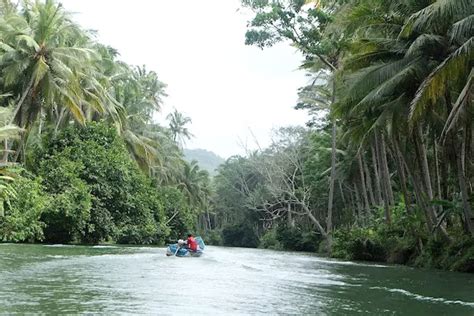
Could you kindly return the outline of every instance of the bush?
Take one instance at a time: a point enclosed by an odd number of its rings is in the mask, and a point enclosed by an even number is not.
[[[41,216],[42,221],[47,225],[44,229],[45,241],[52,243],[59,243],[82,242],[86,233],[86,226],[90,219],[91,197],[87,186],[82,181],[75,181],[65,188],[63,192],[59,194],[53,194],[51,197],[51,202]]]
[[[222,232],[219,230],[211,230],[209,231],[208,231],[201,233],[201,236],[206,244],[217,246],[221,246],[223,244],[222,237]]]
[[[474,272],[474,238],[466,235],[462,232],[452,232],[451,236],[453,239],[451,243],[447,243],[439,238],[433,237],[428,240],[421,254],[415,261],[415,265],[420,267],[441,269],[446,270],[465,272]]]
[[[276,237],[278,241],[282,248],[286,250],[305,251],[316,251],[320,242],[320,239],[316,233],[311,231],[303,231],[298,227],[292,227],[285,225],[279,225],[276,230]]]
[[[238,224],[236,225],[228,226],[223,229],[222,234],[223,241],[223,245],[227,246],[240,247],[255,248],[258,246],[259,240],[257,235],[254,230],[250,225],[246,224]]]
[[[387,256],[387,252],[385,247],[379,239],[375,231],[369,228],[353,228],[349,230],[338,230],[334,232],[333,241],[332,256],[339,258],[350,260],[377,261],[385,261]]]
[[[259,247],[268,249],[279,250],[283,249],[281,244],[280,243],[277,238],[277,233],[276,229],[271,229],[267,231],[266,231],[264,235],[260,238],[260,242]]]
[[[14,181],[12,185],[16,193],[16,198],[12,199],[9,203],[5,203],[5,215],[0,222],[0,238],[2,241],[17,242],[29,242],[40,241],[44,239],[43,230],[44,224],[41,220],[41,216],[49,202],[49,197],[45,194],[39,181],[28,176],[18,176]]]
[[[44,179],[43,184],[48,192],[58,197],[61,203],[45,215],[45,220],[57,224],[61,216],[73,216],[59,224],[59,231],[49,231],[48,235],[55,236],[50,240],[73,240],[79,237],[82,242],[97,243],[102,241],[113,240],[125,243],[161,243],[169,232],[164,225],[165,215],[162,202],[159,195],[149,179],[139,169],[135,161],[131,159],[123,141],[117,134],[115,129],[103,123],[89,123],[83,127],[74,126],[66,129],[56,136],[50,135],[44,138],[43,148],[36,152],[34,160],[43,162],[35,169]],[[80,198],[79,205],[74,206],[72,202]],[[53,230],[53,225],[49,225],[49,229]],[[82,189],[82,183],[86,188]]]

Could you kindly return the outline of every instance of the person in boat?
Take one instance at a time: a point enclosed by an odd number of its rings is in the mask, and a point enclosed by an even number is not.
[[[186,245],[189,250],[196,252],[198,249],[198,244],[193,235],[192,234],[188,234],[187,239],[185,242]]]

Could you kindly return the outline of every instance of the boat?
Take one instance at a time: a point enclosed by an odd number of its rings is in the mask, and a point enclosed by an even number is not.
[[[205,248],[205,245],[201,237],[197,236],[199,237],[195,237],[195,239],[198,244],[198,249],[197,251],[193,251],[185,247],[180,247],[179,248],[178,243],[168,245],[166,253],[167,256],[190,257],[199,257],[202,255]]]

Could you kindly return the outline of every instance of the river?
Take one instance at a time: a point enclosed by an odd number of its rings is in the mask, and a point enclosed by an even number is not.
[[[214,247],[207,247],[204,255],[199,258],[166,257],[164,248],[149,247],[40,245],[14,244],[0,244],[0,314],[23,314],[28,313],[51,314],[108,314],[211,315],[247,315],[251,314],[318,315],[474,315],[474,275],[468,274],[413,269],[408,267],[336,261],[312,254],[253,249]]]

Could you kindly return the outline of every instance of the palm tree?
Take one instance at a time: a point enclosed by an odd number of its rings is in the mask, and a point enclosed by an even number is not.
[[[186,126],[189,123],[191,123],[191,119],[179,112],[175,109],[172,113],[168,114],[167,118],[169,121],[169,127],[173,140],[181,147],[185,144],[185,139],[189,139],[194,136],[190,132]]]
[[[199,206],[205,201],[204,196],[208,194],[206,190],[209,176],[208,172],[199,168],[197,161],[193,161],[190,163],[186,163],[183,170],[182,177],[181,181],[178,186],[183,192],[187,198],[189,204]]]
[[[440,135],[436,135],[440,143],[449,143],[456,160],[455,167],[457,171],[459,185],[463,207],[465,226],[470,234],[474,237],[474,217],[469,199],[469,192],[467,184],[466,152],[469,147],[467,137],[471,133],[473,124],[473,112],[474,52],[474,40],[473,31],[474,7],[471,1],[465,0],[449,0],[435,2],[412,15],[405,25],[402,36],[408,37],[421,33],[415,41],[420,50],[431,41],[436,41],[441,52],[432,53],[427,56],[434,66],[432,70],[421,83],[411,103],[410,123],[415,124],[424,122],[432,125],[432,112],[444,118],[444,126]],[[441,103],[445,103],[442,111],[435,109]],[[453,97],[457,96],[453,103]],[[450,143],[446,141],[450,138]]]
[[[43,3],[38,1],[32,4],[26,1],[21,14],[13,11],[0,18],[0,66],[1,88],[11,93],[11,100],[16,102],[11,121],[28,130],[40,119],[44,117],[54,122],[62,122],[69,113],[77,122],[84,123],[86,119],[86,110],[100,112],[115,111],[115,103],[104,90],[98,78],[100,73],[98,67],[100,57],[91,46],[91,42],[87,34],[71,21],[60,5],[55,4],[53,0],[47,0]]]
[[[397,1],[390,1],[379,3],[380,9],[374,9],[374,1],[359,1],[351,10],[351,24],[356,30],[350,56],[345,61],[345,80],[350,83],[345,99],[338,103],[336,111],[344,120],[348,134],[359,136],[359,141],[379,135],[379,139],[391,139],[400,175],[406,170],[410,176],[420,208],[425,209],[427,224],[430,229],[439,225],[438,215],[430,204],[435,197],[433,186],[433,172],[439,182],[439,176],[430,169],[428,160],[426,139],[436,139],[435,147],[440,145],[441,130],[438,126],[440,121],[445,121],[444,135],[452,128],[448,111],[453,107],[447,95],[460,95],[458,104],[466,104],[467,91],[470,84],[469,74],[472,68],[472,39],[465,35],[473,9],[466,1],[435,1],[427,7],[424,1],[416,1],[403,4]],[[400,147],[400,137],[405,139],[406,148]],[[465,216],[467,222],[471,213],[468,206]],[[451,118],[458,117],[456,112],[452,112]],[[414,159],[408,158],[411,150]],[[442,225],[440,230],[446,235]],[[460,176],[460,188],[463,181]],[[433,163],[438,167],[438,160]],[[386,180],[385,190],[389,184]],[[381,163],[382,168],[387,163]],[[366,10],[369,5],[372,9]]]

